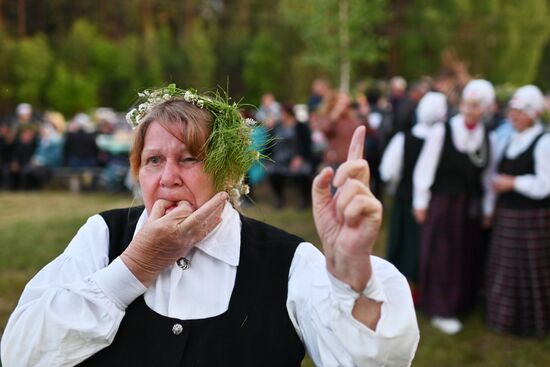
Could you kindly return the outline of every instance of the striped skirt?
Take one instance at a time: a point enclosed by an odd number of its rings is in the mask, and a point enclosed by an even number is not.
[[[497,208],[494,220],[493,234],[489,254],[486,288],[487,303],[486,308],[486,315],[488,327],[499,332],[505,332],[523,336],[542,336],[550,333],[550,208],[523,210]]]

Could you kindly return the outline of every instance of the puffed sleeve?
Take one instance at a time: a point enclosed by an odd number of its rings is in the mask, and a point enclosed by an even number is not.
[[[351,314],[357,295],[350,287],[333,277],[327,272],[324,257],[314,246],[308,243],[301,243],[297,250],[290,269],[287,305],[290,317],[316,366],[410,366],[419,340],[419,331],[410,290],[404,277],[389,263],[377,257],[372,256],[373,275],[363,294],[367,297],[382,302],[381,317],[374,331],[355,319]]]
[[[550,134],[547,133],[538,141],[534,151],[534,174],[523,175],[515,177],[514,190],[519,193],[529,198],[536,200],[542,199],[550,195]]]
[[[404,156],[404,135],[402,132],[398,132],[390,141],[384,152],[379,169],[380,176],[383,181],[387,183],[389,182],[394,183],[400,180]]]
[[[116,259],[108,266],[108,248],[109,236],[106,224],[101,216],[95,214],[80,229],[64,252],[41,270],[26,286],[16,308],[10,317],[2,339],[1,350],[2,362],[5,367],[16,366],[72,366],[82,361],[110,344],[115,336],[128,304],[147,290],[128,269],[120,259]]]
[[[414,209],[427,209],[431,198],[431,193],[430,188],[434,182],[436,173],[439,163],[440,157],[444,142],[445,125],[441,124],[436,124],[430,131],[423,146],[413,172],[413,205]]]

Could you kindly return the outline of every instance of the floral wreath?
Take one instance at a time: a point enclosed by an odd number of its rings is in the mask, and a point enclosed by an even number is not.
[[[204,146],[206,150],[204,165],[205,172],[213,177],[215,189],[219,191],[227,191],[232,204],[237,207],[240,205],[240,196],[249,194],[249,186],[244,183],[245,175],[254,162],[265,156],[252,148],[251,133],[257,122],[251,118],[244,119],[239,112],[240,103],[231,102],[225,91],[222,95],[217,92],[206,95],[199,95],[195,89],[178,89],[174,83],[167,86],[156,89],[148,89],[138,93],[138,105],[127,113],[126,120],[135,129],[154,106],[173,100],[183,100],[209,112],[213,115],[212,131]]]

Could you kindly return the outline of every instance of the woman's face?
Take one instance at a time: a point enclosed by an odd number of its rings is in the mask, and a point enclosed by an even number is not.
[[[192,156],[187,149],[186,145],[165,129],[155,120],[148,128],[145,136],[143,149],[141,155],[141,163],[138,176],[140,185],[143,195],[145,207],[149,213],[156,200],[161,199],[173,202],[174,206],[180,201],[187,201],[195,210],[201,206],[215,194],[213,181],[204,171],[203,162]]]
[[[521,110],[517,109],[511,108],[508,113],[509,118],[513,125],[516,130],[521,132],[533,125],[533,119],[525,112]]]
[[[465,119],[466,124],[471,125],[476,124],[482,120],[483,113],[483,109],[479,101],[466,99],[462,101],[460,106],[460,110],[463,115]]]

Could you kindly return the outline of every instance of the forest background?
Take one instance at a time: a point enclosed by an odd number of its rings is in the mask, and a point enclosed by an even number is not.
[[[282,101],[305,101],[313,78],[325,77],[335,85],[353,91],[359,83],[401,75],[409,80],[438,75],[450,64],[458,62],[468,69],[470,75],[487,78],[498,85],[520,85],[533,82],[546,90],[550,89],[550,0],[368,0],[188,0],[184,1],[168,0],[0,0],[0,115],[12,112],[16,103],[27,102],[41,109],[56,109],[67,116],[99,106],[111,107],[124,112],[132,104],[136,91],[168,82],[209,90],[229,85],[230,95],[243,97],[246,103],[258,104],[261,93],[271,91]]]

